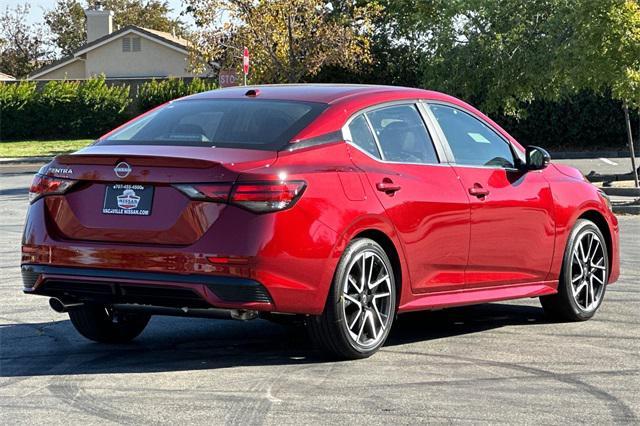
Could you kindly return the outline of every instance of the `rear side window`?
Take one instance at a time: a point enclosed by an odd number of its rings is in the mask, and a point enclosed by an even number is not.
[[[456,108],[442,105],[430,105],[431,109],[446,138],[451,149],[456,163],[466,165],[513,168],[515,163],[513,153],[508,143],[485,124],[471,115]]]
[[[431,138],[420,114],[414,105],[401,105],[387,107],[366,113],[369,119],[379,142],[385,160],[396,162],[428,164],[438,163],[437,155]]]
[[[352,143],[353,143],[376,158],[380,159],[381,157],[375,141],[374,137],[364,116],[361,115],[352,120],[352,121],[349,125],[349,130],[351,134]]]
[[[173,102],[133,122],[102,140],[98,144],[172,145],[181,146],[209,146],[267,150],[278,150],[284,148],[293,137],[309,124],[327,107],[323,103],[249,99],[203,99],[201,100],[187,100]]]

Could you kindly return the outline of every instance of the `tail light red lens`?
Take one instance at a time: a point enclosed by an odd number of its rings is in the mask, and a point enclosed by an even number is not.
[[[232,183],[224,183],[220,184],[179,184],[174,186],[191,198],[194,199],[204,200],[218,202],[227,202],[232,187]]]
[[[286,209],[292,207],[305,189],[305,181],[291,181],[287,182],[273,181],[267,182],[208,184],[179,184],[174,186],[192,199],[233,204],[255,212],[272,212]]]
[[[29,192],[29,201],[32,203],[42,196],[50,195],[63,194],[78,181],[59,178],[36,174],[33,179]]]
[[[293,181],[291,182],[271,182],[249,183],[242,183],[234,185],[231,195],[230,202],[256,212],[267,212],[283,210],[292,206],[301,194],[305,187],[305,183],[301,181]]]

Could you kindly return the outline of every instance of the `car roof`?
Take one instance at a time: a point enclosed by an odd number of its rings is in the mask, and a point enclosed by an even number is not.
[[[189,99],[207,98],[228,99],[238,99],[245,98],[248,92],[253,90],[258,92],[256,98],[261,99],[288,100],[315,102],[331,104],[347,99],[352,99],[374,94],[393,94],[402,98],[409,97],[427,99],[433,97],[437,92],[414,88],[378,85],[344,84],[278,84],[272,85],[239,86],[214,90],[197,94],[189,97]]]

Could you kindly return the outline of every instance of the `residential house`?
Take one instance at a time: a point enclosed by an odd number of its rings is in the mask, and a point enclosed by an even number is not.
[[[114,31],[113,24],[113,12],[108,10],[86,10],[87,26],[87,43],[67,57],[63,58],[28,75],[28,80],[55,80],[66,79],[79,80],[102,74],[108,79],[133,79],[179,77],[191,77],[196,76],[189,71],[188,58],[188,41],[172,34],[136,26],[128,26]]]

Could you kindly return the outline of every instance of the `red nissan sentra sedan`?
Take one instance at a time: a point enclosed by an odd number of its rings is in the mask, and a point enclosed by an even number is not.
[[[619,228],[605,195],[571,168],[551,163],[548,153],[539,147],[524,148],[495,123],[467,103],[440,93],[409,88],[347,85],[288,85],[222,89],[187,97],[160,106],[98,139],[93,145],[70,155],[58,156],[35,176],[30,192],[30,205],[22,244],[22,270],[25,293],[50,296],[50,305],[59,312],[67,312],[75,328],[85,337],[100,342],[126,342],[140,334],[153,314],[243,319],[303,317],[313,339],[329,353],[341,358],[369,357],[384,344],[397,313],[538,296],[546,312],[565,321],[590,319],[603,301],[606,285],[619,278]]]

